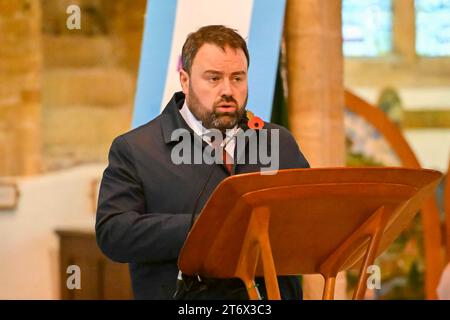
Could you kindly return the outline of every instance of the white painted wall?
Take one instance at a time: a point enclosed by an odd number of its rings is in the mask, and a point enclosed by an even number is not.
[[[72,169],[39,176],[19,179],[17,181],[21,194],[18,208],[14,211],[0,211],[0,299],[59,299],[58,257],[59,243],[54,230],[58,228],[70,227],[93,230],[95,219],[90,196],[91,180],[101,177],[105,165],[87,165]]]
[[[450,129],[407,129],[404,133],[406,139],[415,153],[422,167],[425,168],[438,170],[444,173],[447,172],[450,159]]]

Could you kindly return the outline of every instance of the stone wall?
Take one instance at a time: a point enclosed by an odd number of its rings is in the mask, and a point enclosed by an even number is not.
[[[108,150],[113,139],[130,128],[136,79],[138,69],[146,0],[129,1],[125,0],[60,0],[56,1],[38,0],[0,0],[0,176],[26,175],[65,168],[81,163],[106,161]],[[81,30],[69,30],[66,26],[67,17],[66,8],[72,4],[80,5],[81,12]]]
[[[133,1],[133,6],[126,0],[113,1],[99,0],[90,1],[84,0],[76,1],[81,9],[81,30],[69,30],[65,27],[67,16],[65,12],[68,5],[75,2],[63,0],[64,1],[43,1],[43,7],[45,24],[43,42],[44,69],[43,76],[43,161],[45,170],[54,170],[88,162],[105,162],[112,139],[130,128],[137,70],[139,63],[140,48],[146,0]]]
[[[0,147],[0,176],[9,176],[23,174],[33,174],[39,172],[41,167],[41,120],[40,116],[41,108],[41,91],[42,85],[41,76],[42,62],[41,39],[41,10],[39,1],[33,0],[0,0]]]

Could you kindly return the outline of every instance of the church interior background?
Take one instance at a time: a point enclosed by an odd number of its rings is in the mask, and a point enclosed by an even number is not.
[[[32,0],[0,0],[0,189],[0,299],[61,299],[59,261],[60,239],[55,231],[71,229],[93,229],[98,183],[106,163],[108,151],[113,138],[130,129],[142,37],[146,0],[135,0],[131,6],[128,0],[60,0],[56,1]],[[399,128],[423,167],[448,173],[450,152],[450,0],[342,0],[342,24],[345,89],[384,111],[390,120]],[[378,260],[381,271],[381,289],[368,291],[367,299],[425,299],[423,232],[420,215],[413,223]],[[344,119],[346,138],[346,165],[351,166],[397,166],[400,162],[391,147],[374,126],[355,113],[346,110]],[[65,9],[71,4],[78,4],[84,13],[81,30],[67,30]],[[436,192],[444,236],[445,198],[445,178]],[[279,72],[284,94],[289,92],[285,79],[286,71],[282,48]],[[350,298],[357,274],[347,272],[347,288]],[[273,120],[289,126],[289,117],[275,117],[284,110],[273,110]]]

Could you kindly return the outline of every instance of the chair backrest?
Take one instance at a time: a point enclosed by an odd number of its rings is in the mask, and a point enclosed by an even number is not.
[[[439,211],[435,197],[431,197],[425,203],[421,210],[422,219],[424,234],[425,260],[425,294],[427,299],[437,299],[437,294],[436,290],[444,267],[444,258],[442,254],[442,240],[441,225],[439,217]],[[415,168],[421,168],[416,156],[404,137],[401,131],[385,114],[381,109],[370,104],[347,90],[345,92],[345,103],[347,109],[357,114],[373,125],[384,137],[390,145],[392,149],[397,155],[404,167]],[[449,251],[450,237],[447,235],[447,256],[450,256]],[[447,208],[447,221],[449,215]],[[447,223],[447,231],[450,228]]]

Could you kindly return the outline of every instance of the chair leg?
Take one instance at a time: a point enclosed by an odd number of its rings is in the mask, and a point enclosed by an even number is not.
[[[250,300],[260,300],[262,299],[259,291],[254,280],[244,281],[245,284],[249,299]]]
[[[372,237],[367,250],[366,255],[361,267],[360,272],[358,283],[353,295],[353,300],[360,300],[364,299],[365,294],[367,287],[367,280],[368,276],[367,271],[368,267],[374,263],[376,257],[376,253],[378,249],[381,236],[382,230],[378,230]]]
[[[281,299],[274,262],[271,249],[270,242],[268,235],[268,229],[270,214],[269,208],[263,207],[259,207],[254,209],[251,216],[245,238],[244,238],[241,252],[236,272],[236,276],[240,278],[245,284],[250,299],[261,299],[259,292],[255,285],[254,279],[259,257],[261,261],[263,268],[265,283],[268,299]]]
[[[260,241],[261,249],[260,254],[261,252],[261,258],[263,265],[264,277],[267,294],[269,300],[280,300],[281,298],[278,284],[276,271],[271,249],[267,233]]]
[[[260,249],[257,241],[253,235],[253,224],[251,221],[246,237],[244,238],[243,245],[240,256],[236,271],[236,276],[241,279],[244,283],[250,300],[261,300],[261,297],[257,288],[254,281],[256,268],[260,254]]]
[[[335,287],[336,275],[332,276],[328,275],[325,276],[325,282],[323,294],[322,300],[334,300],[334,293]]]
[[[381,238],[388,220],[388,213],[383,206],[377,209],[371,217],[350,236],[320,265],[319,270],[322,275],[336,275],[344,264],[355,254],[362,250],[368,237],[370,240],[365,253],[361,268],[357,287],[353,295],[353,299],[363,299],[366,291],[366,282],[368,277],[367,272],[367,268],[374,263],[379,246]],[[324,292],[324,297],[329,296],[330,289],[326,289],[329,291]],[[335,280],[334,279],[328,284],[329,287]]]

